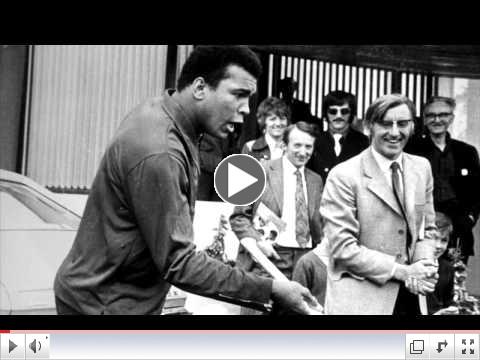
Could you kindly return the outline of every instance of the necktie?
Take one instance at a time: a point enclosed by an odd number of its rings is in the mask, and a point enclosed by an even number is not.
[[[400,173],[399,171],[400,167],[398,163],[396,162],[392,162],[391,166],[392,174],[392,184],[395,196],[403,212],[404,206],[404,198],[401,185]]]
[[[391,166],[392,174],[392,184],[395,196],[398,203],[401,209],[401,211],[407,224],[407,247],[409,247],[411,243],[411,237],[407,219],[405,211],[404,200],[404,194],[402,190],[400,175],[399,171],[400,167],[397,162],[392,162]]]
[[[337,157],[338,157],[341,151],[341,145],[340,140],[342,136],[341,134],[335,134],[333,135],[335,143],[334,148],[335,153]]]
[[[308,237],[310,233],[308,217],[308,210],[304,192],[303,189],[303,183],[301,174],[298,168],[295,172],[296,178],[296,191],[295,195],[296,215],[296,239],[299,244],[302,248],[307,246],[308,241]]]

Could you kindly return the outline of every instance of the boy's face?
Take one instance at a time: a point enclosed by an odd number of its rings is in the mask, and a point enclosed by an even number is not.
[[[449,231],[447,230],[439,230],[435,238],[435,255],[437,259],[446,251],[448,245],[449,239]]]

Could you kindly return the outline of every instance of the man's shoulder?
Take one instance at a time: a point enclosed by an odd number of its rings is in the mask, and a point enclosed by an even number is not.
[[[359,178],[363,172],[364,166],[364,158],[368,155],[369,147],[358,154],[349,159],[334,166],[330,171],[326,181],[328,182],[329,179],[340,179]]]
[[[430,162],[427,158],[422,156],[404,152],[403,155],[409,162],[411,164],[413,164],[414,168],[423,173],[426,174],[431,171],[431,166]]]
[[[172,152],[183,149],[181,141],[176,133],[173,121],[163,107],[163,101],[162,96],[148,99],[133,109],[122,122],[107,150],[117,152],[121,154],[121,158],[127,168],[132,168],[145,159],[154,155],[165,156]]]
[[[472,153],[477,152],[477,150],[473,145],[469,144],[466,142],[456,139],[450,139],[452,148],[454,148],[459,151],[463,152],[467,152]]]
[[[350,127],[349,132],[350,135],[352,139],[353,139],[360,142],[364,142],[368,144],[369,142],[369,138],[363,133],[357,130],[352,127]]]
[[[323,183],[322,177],[319,174],[312,170],[305,167],[305,175],[308,176],[308,181],[320,184],[324,184]]]
[[[351,170],[359,169],[362,162],[365,157],[368,154],[369,148],[362,150],[359,154],[358,154],[340,163],[330,170],[332,171],[336,169],[337,173],[339,171],[347,171],[351,172]]]

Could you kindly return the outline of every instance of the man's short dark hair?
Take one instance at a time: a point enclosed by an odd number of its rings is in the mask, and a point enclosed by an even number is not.
[[[288,96],[293,96],[294,92],[298,90],[298,83],[291,77],[287,77],[280,80],[279,81],[278,86],[279,92],[280,92],[285,96],[290,95]]]
[[[352,122],[357,112],[357,102],[356,98],[353,94],[340,90],[336,90],[338,91],[333,91],[329,93],[324,97],[322,110],[324,118],[327,118],[327,111],[330,106],[341,106],[347,103],[351,111],[349,122]]]
[[[195,48],[186,61],[183,67],[177,83],[177,90],[181,91],[189,85],[198,77],[203,77],[206,83],[211,87],[216,88],[219,82],[229,76],[226,71],[229,65],[236,65],[242,68],[254,77],[258,79],[262,71],[262,67],[259,59],[255,53],[246,46],[236,45],[238,46],[199,46]]]
[[[271,115],[275,115],[281,118],[286,118],[288,123],[290,123],[291,111],[288,105],[282,100],[275,97],[268,97],[262,101],[258,107],[256,115],[259,126],[262,130],[265,126],[265,120],[267,116]]]
[[[436,211],[438,212],[435,212],[435,223],[439,231],[448,231],[448,233],[451,233],[453,229],[453,224],[451,218],[444,213],[440,212]]]
[[[414,120],[416,112],[415,106],[412,101],[405,96],[401,94],[388,94],[380,97],[375,100],[368,108],[365,115],[365,121],[367,125],[373,125],[373,123],[381,122],[384,118],[386,113],[391,109],[404,104],[408,107],[411,114],[412,121]]]
[[[288,126],[285,131],[283,137],[283,142],[287,145],[289,141],[289,136],[292,130],[296,128],[311,135],[315,140],[316,141],[317,132],[317,128],[314,124],[303,121],[300,121],[296,123]]]

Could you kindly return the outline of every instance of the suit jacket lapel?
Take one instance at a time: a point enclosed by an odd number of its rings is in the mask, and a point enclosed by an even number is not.
[[[311,176],[309,172],[305,168],[305,176],[307,189],[308,203],[308,208],[309,218],[312,219],[314,215],[315,209],[315,200],[317,196],[318,190],[317,186],[315,185],[314,181],[311,180]]]
[[[364,174],[369,180],[367,183],[367,188],[399,215],[403,217],[403,215],[398,203],[393,192],[393,189],[389,186],[385,177],[373,156],[370,148],[369,150],[364,153],[363,162]]]
[[[283,208],[283,173],[282,158],[269,162],[270,176],[270,183],[274,198],[278,207],[278,213],[281,217]]]
[[[403,161],[403,179],[405,199],[406,214],[408,222],[412,237],[412,245],[413,245],[418,236],[415,221],[416,216],[415,211],[415,188],[419,181],[419,175],[416,171],[415,165],[413,161],[404,152]]]

